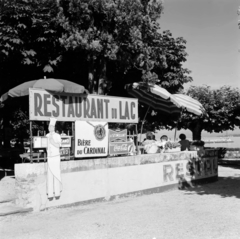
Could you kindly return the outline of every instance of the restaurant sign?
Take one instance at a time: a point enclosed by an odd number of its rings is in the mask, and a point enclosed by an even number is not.
[[[75,120],[88,121],[108,122],[137,123],[138,121],[138,99],[116,97],[97,95],[70,94],[62,93],[54,94],[41,89],[29,89],[29,104],[30,108],[29,113],[29,120],[48,121],[50,117],[58,118],[58,121],[77,121]]]
[[[106,122],[98,122],[80,121],[76,121],[75,124],[75,156],[76,158],[87,157],[100,157],[107,156],[108,152],[108,123]]]

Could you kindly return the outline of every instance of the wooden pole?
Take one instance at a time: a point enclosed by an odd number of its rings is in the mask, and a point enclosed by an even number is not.
[[[72,153],[74,156],[75,148],[75,122],[72,122],[72,138],[71,142],[72,146],[71,144],[72,148]]]
[[[139,153],[138,148],[138,135],[137,124],[135,124],[136,134],[136,147],[137,155]]]
[[[182,109],[180,113],[180,115],[177,122],[175,129],[174,137],[174,141],[176,141],[176,137],[178,125],[181,118],[182,117],[183,109]]]
[[[150,108],[150,106],[149,106],[146,113],[142,122],[141,129],[140,142],[141,142],[142,133],[144,122],[145,119]]]
[[[30,162],[33,163],[33,141],[32,126],[32,121],[30,121]]]

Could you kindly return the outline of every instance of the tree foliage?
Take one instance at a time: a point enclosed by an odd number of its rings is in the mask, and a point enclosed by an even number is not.
[[[185,69],[182,65],[187,59],[186,42],[183,38],[173,38],[170,31],[161,32],[159,20],[163,11],[163,4],[161,0],[14,0],[10,1],[0,0],[0,74],[2,80],[0,86],[0,94],[4,93],[11,88],[26,81],[41,78],[45,75],[53,77],[66,79],[83,85],[88,88],[90,92],[120,96],[128,96],[124,90],[124,85],[128,83],[142,81],[148,84],[158,84],[174,93],[182,89],[184,84],[192,80],[189,69]],[[143,106],[140,110],[140,118],[146,112]]]
[[[186,61],[185,40],[181,38],[174,39],[169,31],[160,33],[160,26],[157,21],[162,14],[163,6],[161,1],[153,0],[149,1],[131,0],[60,0],[61,9],[60,20],[66,32],[61,40],[62,44],[69,50],[77,51],[81,54],[85,55],[88,62],[88,74],[89,88],[90,92],[101,93],[105,93],[107,88],[118,81],[125,83],[132,81],[142,81],[148,84],[160,84],[164,87],[171,88],[175,91],[182,87],[184,83],[192,80],[187,76],[190,72],[186,69],[182,68],[182,63]]]
[[[207,113],[199,117],[189,113],[185,112],[180,119],[178,126],[178,129],[190,129],[193,133],[193,140],[200,140],[202,129],[210,133],[215,132],[220,132],[229,130],[233,130],[236,126],[240,127],[240,113],[236,111],[240,101],[240,92],[238,88],[233,88],[229,86],[223,86],[217,89],[213,89],[209,86],[192,86],[187,90],[186,94],[201,102]]]
[[[23,83],[18,79],[23,78],[28,79],[27,76],[31,70],[41,72],[41,74],[45,73],[52,72],[60,60],[62,49],[58,38],[62,35],[62,29],[57,21],[58,13],[57,0],[14,0],[10,1],[0,0],[0,69],[1,77],[8,79],[9,77],[8,87],[16,86],[19,83]],[[16,76],[14,80],[10,80],[14,74],[12,70],[14,68]]]

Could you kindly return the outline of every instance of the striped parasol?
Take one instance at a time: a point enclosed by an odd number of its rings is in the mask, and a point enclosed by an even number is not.
[[[181,106],[178,103],[177,99],[170,93],[165,89],[157,85],[147,87],[140,83],[134,83],[126,86],[126,87],[128,94],[136,98],[138,98],[139,102],[140,102],[160,112],[160,113],[167,114],[180,114],[181,110]]]
[[[174,99],[178,101],[178,103],[182,109],[182,110],[186,109],[188,112],[196,115],[199,116],[205,113],[205,110],[202,104],[198,101],[187,95],[181,94],[173,94],[174,98]],[[175,127],[174,140],[176,140],[176,136],[177,132],[178,123],[177,121],[177,126]],[[181,118],[181,115],[180,116]]]
[[[140,102],[148,106],[148,109],[142,121],[141,130],[141,136],[142,134],[142,133],[144,122],[150,108],[152,108],[157,111],[161,114],[176,114],[180,115],[181,111],[181,108],[174,96],[165,89],[157,85],[149,86],[146,87],[144,84],[138,83],[132,83],[134,84],[130,84],[126,85],[126,89],[129,95],[134,96],[132,97],[138,98],[139,102]],[[141,142],[141,137],[140,135],[140,140]]]
[[[186,109],[189,113],[192,113],[199,116],[203,114],[205,111],[205,110],[202,104],[198,101],[187,95],[181,94],[173,94],[174,100],[177,100],[178,103],[182,109]]]

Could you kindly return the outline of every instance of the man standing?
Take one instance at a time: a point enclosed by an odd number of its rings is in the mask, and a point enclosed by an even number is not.
[[[61,176],[60,161],[60,154],[61,138],[59,134],[55,132],[55,126],[57,119],[53,118],[50,118],[49,128],[48,126],[49,133],[46,135],[48,140],[47,154],[48,158],[48,162],[47,181],[47,192],[48,198],[59,197],[62,190]]]

